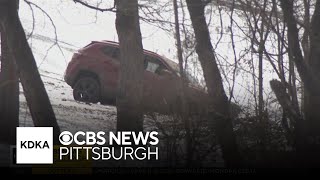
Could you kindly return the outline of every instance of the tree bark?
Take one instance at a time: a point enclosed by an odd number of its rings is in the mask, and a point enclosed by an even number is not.
[[[9,52],[5,36],[5,33],[1,32],[1,62],[0,85],[0,139],[0,143],[4,143],[12,145],[16,143],[16,129],[19,125],[19,81],[17,72],[16,65],[13,58],[11,53]]]
[[[137,0],[116,0],[117,11],[116,14],[116,27],[118,35],[120,47],[120,78],[119,89],[117,97],[117,131],[143,131],[143,111],[142,104],[143,82],[143,75],[144,71],[143,64],[144,57],[139,20],[138,8],[138,4]]]
[[[15,1],[7,0],[0,0],[0,20],[1,26],[3,30],[6,35],[6,39],[8,47],[10,54],[12,54],[14,59],[17,66],[18,72],[23,88],[26,97],[27,103],[30,109],[31,115],[35,126],[50,127],[54,127],[54,136],[55,142],[58,142],[58,137],[60,133],[60,130],[56,120],[54,112],[42,81],[32,52],[27,41],[25,33],[20,21],[16,8]]]
[[[230,167],[239,166],[241,162],[241,159],[233,129],[232,121],[231,120],[229,110],[229,104],[228,99],[225,93],[220,72],[218,68],[214,54],[213,48],[210,40],[210,36],[207,24],[205,19],[204,10],[205,6],[201,0],[187,0],[187,5],[190,15],[196,39],[196,51],[198,55],[203,71],[206,84],[208,89],[208,93],[210,98],[209,106],[209,117],[213,119],[215,132],[218,138],[222,151],[226,166]]]

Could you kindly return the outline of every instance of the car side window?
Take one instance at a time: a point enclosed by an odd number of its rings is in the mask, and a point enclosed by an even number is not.
[[[103,46],[105,47],[101,48],[102,52],[106,55],[111,57],[117,60],[120,58],[120,52],[119,48],[114,47],[110,46]]]
[[[148,62],[146,70],[152,72],[152,73],[156,73],[157,69],[159,68],[159,64],[151,62]]]
[[[163,69],[167,69],[165,65],[163,65],[163,63],[158,59],[154,57],[147,55],[145,56],[144,65],[144,69],[150,72],[154,73],[158,75],[160,75],[161,70]]]

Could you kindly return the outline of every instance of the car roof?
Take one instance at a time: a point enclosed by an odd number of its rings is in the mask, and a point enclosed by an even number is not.
[[[157,57],[157,58],[161,59],[162,63],[163,62],[173,70],[177,72],[179,72],[179,67],[177,63],[171,60],[156,53],[148,50],[143,49],[145,50],[143,50],[145,54]],[[114,46],[115,47],[119,47],[119,43],[117,42],[107,40],[103,40],[101,41],[93,41],[93,43],[102,43],[108,45]]]
[[[102,43],[114,46],[119,47],[119,43],[117,42],[107,40],[103,40],[101,41],[93,41],[95,42]],[[144,49],[144,51],[143,49],[144,53],[160,57],[160,58],[164,58],[163,57],[156,53],[151,51],[147,50]]]

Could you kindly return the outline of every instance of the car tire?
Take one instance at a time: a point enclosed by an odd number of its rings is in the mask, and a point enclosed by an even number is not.
[[[76,101],[86,102],[95,103],[99,102],[100,98],[100,86],[99,81],[92,77],[80,77],[75,84],[73,88],[73,96]]]

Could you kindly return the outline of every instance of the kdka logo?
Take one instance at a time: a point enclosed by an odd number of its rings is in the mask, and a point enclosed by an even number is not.
[[[52,164],[53,162],[53,128],[51,127],[17,127],[17,131],[16,152],[16,159],[17,164]]]

